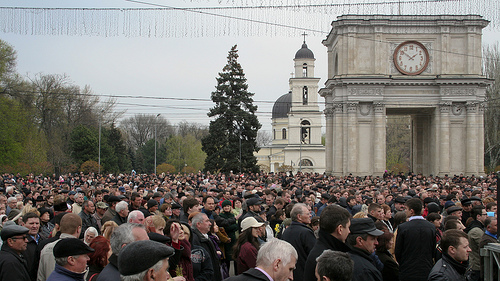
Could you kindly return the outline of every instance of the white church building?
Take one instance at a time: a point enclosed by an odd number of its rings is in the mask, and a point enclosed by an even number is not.
[[[286,170],[321,173],[325,172],[325,148],[322,144],[322,119],[323,113],[319,110],[318,97],[318,83],[320,79],[314,76],[314,64],[315,60],[313,52],[309,49],[304,41],[302,48],[297,51],[294,60],[294,76],[289,79],[290,91],[277,99],[272,109],[272,129],[273,139],[271,145],[263,147],[255,155],[261,168],[270,172],[278,172],[282,166]]]

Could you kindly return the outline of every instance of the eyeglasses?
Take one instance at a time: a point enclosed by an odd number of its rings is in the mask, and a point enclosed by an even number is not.
[[[26,235],[19,237],[11,237],[12,240],[21,239],[28,239],[28,236]]]

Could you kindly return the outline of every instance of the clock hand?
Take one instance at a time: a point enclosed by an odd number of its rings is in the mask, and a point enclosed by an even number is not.
[[[410,56],[410,60],[414,60],[412,59],[418,54],[413,55],[411,58]]]
[[[409,56],[411,55],[409,55],[405,52],[403,51],[404,54],[411,59],[413,59]]]

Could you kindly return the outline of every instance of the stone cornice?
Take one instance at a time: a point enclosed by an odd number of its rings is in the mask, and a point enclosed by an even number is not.
[[[448,86],[468,85],[478,87],[485,87],[491,84],[494,80],[481,77],[474,78],[470,77],[444,78],[435,77],[431,78],[426,77],[418,78],[399,78],[401,77],[393,78],[392,77],[386,78],[362,77],[350,77],[348,78],[340,78],[328,79],[325,83],[325,88],[320,89],[320,95],[328,94],[327,89],[352,85],[360,85],[385,87],[390,86]]]

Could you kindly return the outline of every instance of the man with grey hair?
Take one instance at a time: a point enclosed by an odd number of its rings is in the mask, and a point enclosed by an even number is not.
[[[288,242],[296,249],[298,254],[297,267],[294,272],[294,280],[303,280],[306,261],[309,254],[316,242],[316,238],[312,229],[307,225],[311,223],[311,214],[305,204],[301,203],[296,203],[293,207],[290,213],[292,223],[284,232],[282,236],[283,240]]]
[[[277,239],[273,239],[265,244],[259,249],[256,262],[256,267],[248,270],[237,276],[226,279],[226,281],[285,281],[293,278],[293,273],[298,256],[297,252],[291,244],[285,241]]]
[[[6,215],[8,215],[13,210],[11,209],[16,209],[16,206],[18,201],[16,197],[14,196],[7,198]]]
[[[77,214],[77,215],[82,211],[82,207],[84,202],[84,197],[83,193],[78,192],[75,196],[75,204],[74,202],[71,206],[72,208],[72,213]]]
[[[350,281],[352,277],[354,263],[347,253],[341,252],[339,251],[325,250],[316,260],[317,263],[315,272],[317,281]]]
[[[192,218],[192,237],[193,241],[192,244],[203,248],[209,253],[211,261],[214,274],[212,278],[213,281],[218,281],[222,280],[222,275],[221,275],[219,259],[215,246],[212,241],[207,234],[210,230],[211,226],[210,220],[205,213],[199,213]]]
[[[143,224],[145,218],[143,212],[142,212],[138,210],[134,210],[129,213],[127,220],[128,223],[134,223]]]
[[[144,225],[138,224],[134,224],[126,223],[119,226],[113,233],[110,238],[110,242],[112,253],[109,259],[109,264],[102,270],[97,279],[97,281],[111,281],[120,280],[120,273],[118,269],[118,258],[123,247],[135,241],[150,240],[145,229]]]
[[[122,224],[127,223],[127,217],[129,213],[128,204],[128,203],[124,201],[120,201],[120,202],[116,204],[116,209],[115,207],[116,213],[117,214],[113,217],[112,221],[116,222],[119,226]]]
[[[90,227],[94,227],[99,233],[99,227],[95,218],[93,214],[95,211],[95,207],[94,202],[90,200],[85,200],[82,206],[82,211],[78,214],[82,220],[82,227],[81,234],[80,238],[83,238],[83,235],[88,228]]]

